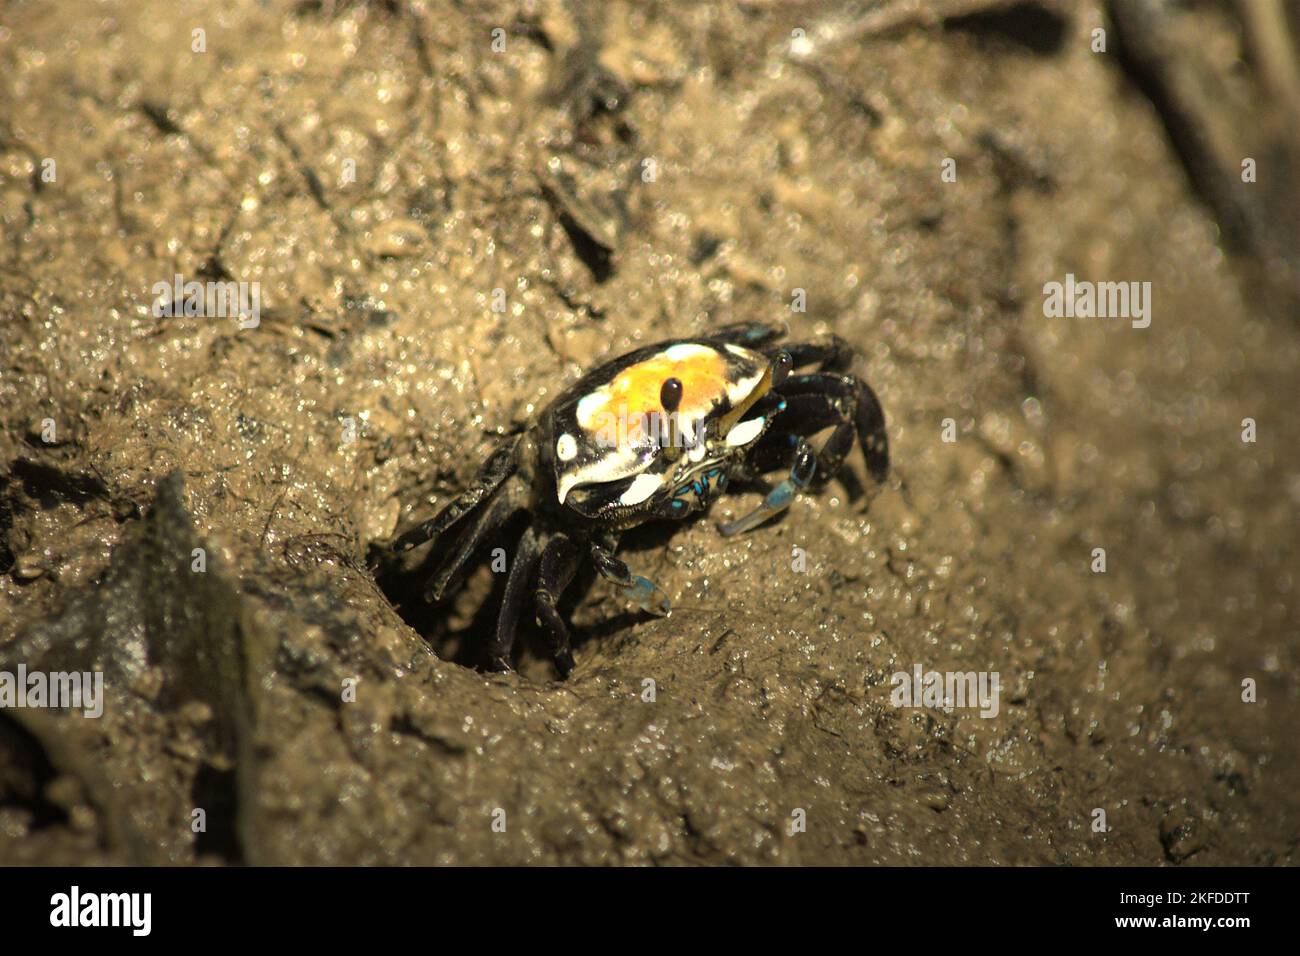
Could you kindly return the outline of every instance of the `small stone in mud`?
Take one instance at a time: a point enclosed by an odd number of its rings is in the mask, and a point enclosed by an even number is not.
[[[34,554],[25,554],[17,557],[12,569],[12,576],[17,581],[30,581],[39,578],[45,574],[47,570],[44,563],[40,557]]]
[[[951,797],[949,793],[938,788],[934,788],[926,791],[922,794],[921,799],[922,803],[926,806],[937,812],[942,812],[948,809],[951,803]]]
[[[1196,853],[1205,848],[1206,844],[1203,828],[1197,819],[1184,813],[1172,811],[1162,819],[1159,828],[1160,840],[1167,858],[1174,863],[1182,863]]]

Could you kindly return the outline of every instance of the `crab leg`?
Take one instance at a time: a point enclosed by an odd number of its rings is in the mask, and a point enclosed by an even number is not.
[[[556,603],[576,572],[580,553],[576,544],[566,534],[558,533],[549,540],[541,555],[534,597],[538,623],[544,627],[549,635],[553,657],[561,680],[567,678],[573,669],[574,662],[570,646],[570,631],[556,609]]]
[[[597,571],[604,577],[622,588],[626,597],[641,609],[656,616],[667,616],[671,614],[671,603],[662,590],[647,578],[632,574],[626,563],[614,555],[612,549],[598,542],[591,544],[591,555]]]
[[[760,322],[740,322],[721,327],[711,334],[710,338],[718,341],[729,342],[753,348],[781,337],[785,334],[784,330]]]
[[[398,552],[407,551],[445,532],[476,508],[480,503],[499,487],[516,467],[515,453],[518,443],[516,439],[499,447],[488,459],[482,467],[469,488],[443,508],[437,515],[403,534],[394,541],[393,549]]]
[[[792,376],[781,385],[780,392],[790,398],[803,395],[818,395],[834,406],[843,408],[842,416],[856,431],[868,471],[875,481],[882,482],[887,478],[889,467],[888,443],[883,411],[873,390],[864,381],[852,375],[823,372]],[[833,435],[828,445],[838,441]]]
[[[751,530],[784,510],[790,505],[798,491],[807,487],[817,467],[817,459],[810,445],[801,438],[795,451],[795,456],[790,475],[770,492],[759,506],[746,515],[733,522],[719,525],[721,535],[728,536]]]
[[[430,578],[424,593],[426,601],[440,601],[451,583],[487,538],[515,515],[521,509],[515,495],[506,493],[493,501],[468,530],[461,535],[452,549],[445,554]]]
[[[495,633],[488,646],[488,667],[495,671],[508,671],[512,669],[510,660],[517,629],[518,620],[526,595],[527,583],[537,563],[539,548],[536,533],[527,527],[520,538],[513,564],[510,570]]]
[[[813,485],[824,483],[839,474],[844,458],[851,449],[855,432],[854,423],[848,419],[831,398],[820,394],[792,395],[785,399],[786,407],[782,416],[751,454],[746,464],[754,473],[761,474],[780,468],[788,468],[793,452],[800,440],[801,435],[812,435],[834,425],[834,429],[817,453],[817,469]]]

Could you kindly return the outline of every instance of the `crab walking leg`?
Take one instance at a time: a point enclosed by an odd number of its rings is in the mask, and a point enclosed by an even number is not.
[[[764,323],[754,322],[741,322],[723,326],[710,334],[710,338],[716,341],[727,342],[753,348],[781,337],[785,334],[783,330]]]
[[[507,493],[512,489],[507,488],[503,496],[492,501],[485,511],[480,515],[468,531],[462,534],[450,551],[444,554],[425,588],[425,599],[429,601],[439,601],[467,562],[489,536],[521,510],[517,495]]]
[[[443,533],[467,515],[500,486],[514,470],[516,465],[515,453],[519,442],[517,438],[501,446],[489,457],[476,476],[471,486],[442,509],[437,515],[403,534],[393,544],[394,551],[401,552],[407,551]]]
[[[786,397],[786,409],[773,428],[761,441],[746,463],[755,472],[760,474],[780,468],[787,468],[802,436],[814,434],[834,425],[834,430],[816,453],[817,469],[813,486],[824,484],[839,474],[845,457],[852,447],[855,434],[855,425],[839,408],[834,399],[822,394],[803,394]],[[790,430],[783,430],[782,425],[787,422]]]
[[[788,508],[798,492],[808,486],[817,468],[817,459],[810,445],[801,438],[795,450],[794,461],[789,476],[772,490],[758,507],[746,515],[733,522],[719,525],[719,532],[726,537],[751,530]]]
[[[667,616],[671,614],[671,602],[660,588],[647,578],[632,574],[625,562],[615,556],[612,547],[600,542],[593,542],[591,546],[591,556],[597,571],[604,577],[622,588],[626,597],[641,609],[656,616]]]
[[[887,478],[889,467],[888,441],[883,411],[875,393],[865,382],[853,375],[824,372],[792,376],[780,385],[780,393],[791,401],[795,396],[818,395],[840,410],[840,416],[856,430],[867,470],[877,483],[883,483]],[[838,443],[844,444],[849,440],[847,436]],[[841,459],[848,449],[846,445],[841,453]],[[834,435],[828,444],[837,440]]]
[[[549,636],[552,654],[561,679],[567,678],[573,669],[574,662],[570,646],[570,631],[555,607],[557,601],[571,581],[577,569],[580,552],[576,544],[566,534],[558,533],[548,541],[542,552],[534,595],[538,623],[545,628]]]
[[[495,671],[508,671],[512,669],[510,659],[517,629],[518,620],[526,595],[527,584],[537,563],[539,547],[536,535],[532,528],[527,528],[520,538],[506,584],[505,592],[494,635],[488,647],[488,667]]]

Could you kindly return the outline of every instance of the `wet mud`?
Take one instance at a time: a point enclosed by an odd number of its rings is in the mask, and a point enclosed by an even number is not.
[[[1215,165],[1187,163],[1201,113],[1134,67],[1148,61],[1104,5],[978,4],[280,2],[191,5],[50,0],[0,10],[0,670],[101,671],[103,716],[29,707],[0,709],[0,862],[30,864],[1295,864],[1300,836],[1296,517],[1300,505],[1299,334],[1286,203],[1295,198],[1294,124],[1239,124],[1263,139],[1258,194],[1204,186]],[[396,562],[385,545],[462,491],[488,452],[589,365],[643,344],[740,321],[784,322],[795,340],[832,332],[849,341],[887,413],[894,472],[866,505],[835,484],[754,533],[723,539],[715,528],[757,504],[755,493],[724,497],[706,519],[629,534],[622,557],[665,589],[676,610],[665,620],[640,615],[587,569],[562,605],[575,624],[577,670],[561,683],[530,626],[514,675],[479,668],[502,583],[484,563],[444,605],[420,602],[422,550]],[[1206,3],[1168,26],[1216,63],[1240,63],[1221,101],[1279,112],[1225,8]],[[1044,284],[1079,280],[1151,282],[1151,322],[1045,315]],[[260,322],[244,329],[235,315],[154,316],[155,285],[185,279],[258,283]],[[895,673],[997,672],[997,710],[894,706]],[[1092,51],[1095,27],[1108,29],[1109,52]]]

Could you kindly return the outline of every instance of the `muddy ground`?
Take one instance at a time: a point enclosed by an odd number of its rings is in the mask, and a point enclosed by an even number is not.
[[[674,3],[236,2],[40,0],[0,6],[0,669],[103,670],[104,716],[27,708],[0,711],[0,863],[1295,864],[1300,834],[1296,520],[1300,500],[1299,329],[1293,278],[1294,142],[1275,57],[1260,57],[1229,4],[1139,5],[1173,47],[1120,49],[1126,11],[1082,3]],[[665,588],[677,611],[662,621],[634,613],[608,584],[585,573],[564,606],[578,629],[577,671],[560,683],[530,632],[517,675],[475,667],[502,585],[485,564],[446,606],[420,604],[418,567],[386,560],[384,544],[457,494],[495,443],[597,358],[741,319],[785,322],[797,339],[833,331],[852,343],[888,414],[894,475],[865,508],[836,485],[750,535],[724,540],[714,526],[753,507],[755,494],[724,499],[706,520],[630,536],[623,557]],[[1152,322],[1045,316],[1042,286],[1066,277],[1152,282]],[[999,713],[891,706],[891,674],[923,669],[999,673]],[[176,276],[261,283],[260,326],[225,317],[152,315],[153,286]],[[1238,183],[1238,136],[1260,143],[1257,183]]]

